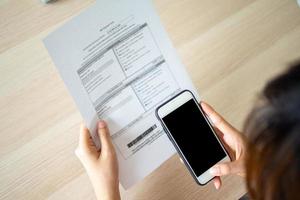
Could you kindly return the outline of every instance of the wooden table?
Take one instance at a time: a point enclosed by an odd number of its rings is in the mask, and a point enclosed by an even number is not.
[[[71,17],[94,3],[92,0],[59,0],[48,5],[43,5],[37,0],[1,0],[0,6],[0,199],[96,199],[86,174],[73,152],[78,143],[78,129],[82,119],[56,70],[41,41],[45,36]],[[236,127],[241,128],[245,118],[266,81],[286,68],[289,63],[300,57],[300,10],[295,0],[155,0],[154,4],[168,33],[202,98],[210,103]],[[149,176],[128,191],[121,190],[123,199],[151,200],[162,199],[166,200],[187,199],[238,199],[245,191],[243,179],[235,176],[224,177],[224,185],[220,191],[216,191],[211,183],[204,187],[198,187],[175,155]]]

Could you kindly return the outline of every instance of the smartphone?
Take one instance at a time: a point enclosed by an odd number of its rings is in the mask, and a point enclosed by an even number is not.
[[[230,161],[230,158],[224,147],[218,138],[213,128],[201,107],[198,103],[193,94],[189,90],[185,90],[172,98],[161,105],[156,110],[156,116],[161,123],[167,135],[175,147],[181,158],[195,180],[200,185],[204,185],[214,178],[209,172],[209,169],[216,164],[220,162]]]

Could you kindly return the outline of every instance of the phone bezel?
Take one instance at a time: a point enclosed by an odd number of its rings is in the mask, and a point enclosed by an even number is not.
[[[155,113],[162,126],[168,137],[173,144],[177,151],[179,155],[188,169],[190,173],[197,183],[197,184],[201,185],[205,185],[215,177],[209,173],[209,169],[208,169],[203,173],[199,176],[197,177],[194,171],[190,165],[182,152],[180,148],[177,144],[172,135],[169,131],[167,127],[164,123],[162,119],[163,117],[172,112],[185,103],[191,99],[193,99],[198,108],[208,124],[215,137],[221,146],[226,155],[226,156],[219,161],[214,164],[214,165],[221,162],[229,161],[231,160],[228,153],[219,139],[213,128],[213,127],[199,104],[196,99],[192,92],[188,90],[184,90],[179,93],[156,108],[156,109]],[[187,95],[186,99],[181,99],[183,95]],[[163,116],[162,114],[161,112],[163,112]],[[171,107],[172,109],[168,108]]]

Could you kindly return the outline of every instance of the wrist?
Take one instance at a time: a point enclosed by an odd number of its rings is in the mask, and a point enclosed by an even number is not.
[[[95,177],[91,178],[90,177],[92,185],[94,189],[96,196],[98,200],[120,200],[119,183],[118,181],[105,181],[94,178],[98,176],[93,176]]]
[[[94,188],[97,199],[98,200],[121,200],[119,189],[119,188],[107,190],[108,191],[98,190],[96,189],[98,188]]]

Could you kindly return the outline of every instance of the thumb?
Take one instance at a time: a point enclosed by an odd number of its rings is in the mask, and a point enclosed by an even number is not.
[[[106,123],[102,120],[98,123],[98,134],[100,139],[101,145],[101,153],[105,153],[110,152],[113,147],[111,140],[111,137]]]
[[[231,162],[226,162],[217,164],[211,168],[210,167],[209,173],[215,176],[222,176],[232,174],[237,174],[241,172],[241,167],[239,162],[238,161],[235,161]]]
[[[80,127],[79,144],[79,148],[77,148],[76,153],[77,151],[76,155],[79,155],[80,153],[89,152],[90,148],[90,134],[88,129],[87,129],[82,123]]]

